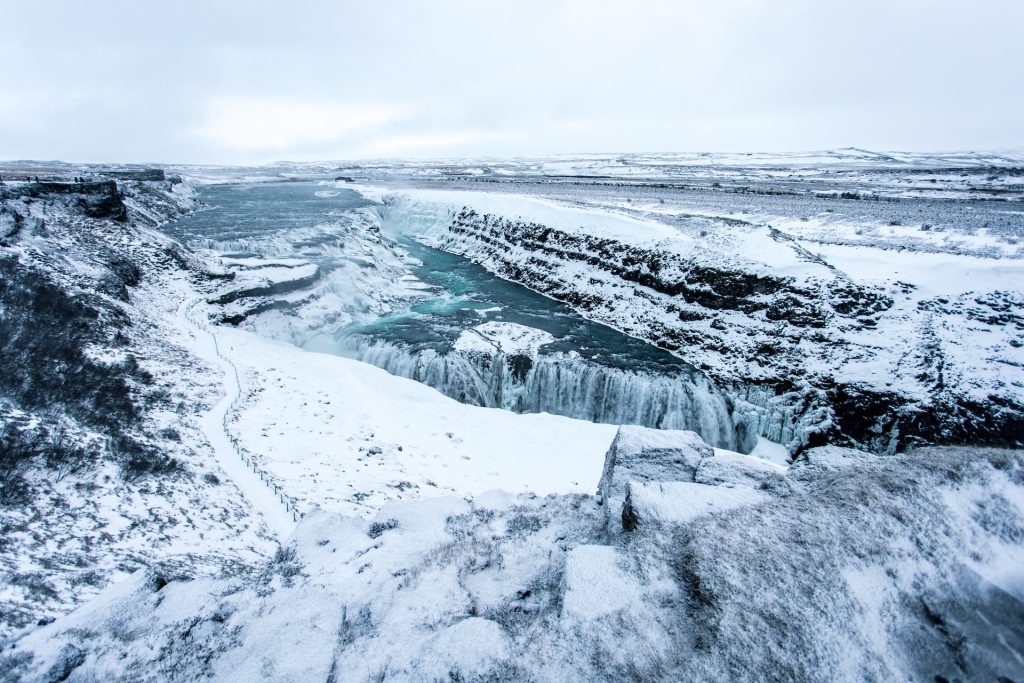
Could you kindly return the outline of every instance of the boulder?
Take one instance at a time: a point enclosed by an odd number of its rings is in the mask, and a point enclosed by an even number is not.
[[[705,513],[761,502],[773,493],[789,489],[785,467],[758,458],[713,448],[693,432],[651,429],[635,426],[621,426],[607,453],[597,495],[598,502],[604,506],[607,532],[611,535],[635,530],[641,523],[679,525]]]
[[[657,430],[637,426],[627,425],[620,427],[605,457],[605,463],[597,494],[598,502],[604,506],[609,532],[618,527],[617,518],[621,511],[626,497],[627,482],[693,481],[702,459],[714,456],[714,450],[693,431]]]

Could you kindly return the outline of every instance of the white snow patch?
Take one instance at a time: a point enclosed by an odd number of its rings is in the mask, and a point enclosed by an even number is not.
[[[522,414],[461,404],[420,383],[351,359],[305,351],[284,343],[267,340],[241,329],[217,328],[221,349],[239,369],[244,394],[227,427],[240,445],[260,466],[265,473],[303,513],[317,506],[348,514],[377,510],[388,501],[451,494],[470,496],[497,488],[515,492],[556,493],[593,492],[616,427],[546,414]]]
[[[768,494],[747,486],[716,486],[687,482],[628,482],[627,487],[629,504],[642,520],[665,524],[684,524],[701,516],[761,503],[770,499]]]
[[[610,546],[584,545],[574,549],[567,555],[564,579],[566,588],[563,605],[563,614],[585,620],[589,620],[639,605],[642,597],[637,585],[619,566],[620,558],[615,548]]]

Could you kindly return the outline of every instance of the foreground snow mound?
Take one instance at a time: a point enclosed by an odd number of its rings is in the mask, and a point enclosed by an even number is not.
[[[812,449],[787,471],[741,456],[712,451],[687,432],[664,433],[624,428],[611,448],[601,488],[606,513],[595,499],[585,495],[515,496],[491,490],[470,500],[454,497],[390,503],[369,521],[320,511],[307,515],[288,544],[259,573],[227,579],[178,579],[143,571],[67,617],[30,633],[6,651],[2,667],[12,680],[398,680],[942,680],[1020,680],[1024,675],[1024,561],[1024,458],[1018,451],[933,449],[887,458],[841,449]],[[630,499],[617,503],[620,487]]]

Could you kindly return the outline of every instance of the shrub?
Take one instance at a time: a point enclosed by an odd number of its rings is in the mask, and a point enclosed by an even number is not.
[[[371,523],[367,532],[370,538],[376,538],[380,536],[386,531],[398,528],[399,524],[396,519],[389,519],[384,521]]]
[[[15,258],[5,258],[0,260],[0,349],[6,361],[0,367],[0,390],[28,411],[59,407],[73,417],[109,433],[137,424],[141,413],[133,400],[131,386],[133,381],[146,382],[146,374],[133,358],[121,364],[106,364],[90,358],[86,351],[90,344],[103,343],[105,331],[98,307],[81,296],[74,296],[36,272],[21,266]]]
[[[144,476],[156,474],[170,474],[180,470],[181,466],[177,460],[148,445],[142,443],[130,436],[122,435],[111,439],[110,450],[120,466],[123,478],[128,481],[135,480]]]

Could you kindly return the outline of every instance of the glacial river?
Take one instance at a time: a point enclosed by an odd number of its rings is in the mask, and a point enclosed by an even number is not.
[[[700,372],[667,352],[583,318],[567,306],[497,277],[464,258],[427,247],[402,235],[391,236],[410,256],[408,270],[425,285],[425,296],[400,309],[335,331],[333,344],[326,350],[377,365],[392,373],[421,381],[463,402],[525,412],[547,412],[600,422],[695,430],[715,446],[746,451],[752,446],[742,423],[733,414],[731,401]],[[210,185],[199,188],[199,198],[209,207],[164,227],[165,232],[187,243],[231,251],[249,242],[275,242],[276,256],[289,255],[313,261],[328,271],[341,255],[330,248],[331,230],[309,231],[314,227],[355,221],[355,213],[375,205],[352,190],[327,188],[312,181],[240,185]],[[527,352],[489,347],[484,343],[467,348],[458,341],[480,331],[531,332],[537,341]]]

